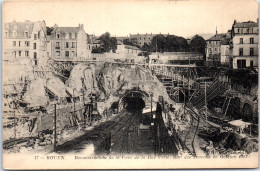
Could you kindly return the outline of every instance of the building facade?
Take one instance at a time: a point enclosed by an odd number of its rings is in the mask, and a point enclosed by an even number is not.
[[[54,29],[51,34],[51,56],[54,58],[72,58],[76,57],[81,58],[85,58],[87,55],[87,34],[85,33],[83,24],[79,24],[79,26],[77,27],[59,27],[55,24]]]
[[[230,59],[231,55],[230,42],[230,38],[228,37],[229,38],[225,37],[227,38],[222,39],[220,43],[221,43],[221,54],[220,59],[221,65],[229,67],[233,65],[230,63],[231,57]]]
[[[210,66],[211,65],[220,65],[221,61],[221,41],[226,38],[226,34],[219,34],[215,33],[217,34],[213,36],[207,40],[206,41],[206,65]]]
[[[241,22],[237,23],[235,20],[232,29],[232,44],[231,48],[232,52],[232,59],[233,69],[237,69],[253,67],[258,67],[258,19],[256,24],[256,22],[249,21],[247,22]]]
[[[46,25],[44,21],[32,22],[28,21],[22,22],[18,22],[12,21],[14,22],[5,23],[4,25],[3,32],[4,36],[3,41],[4,46],[3,53],[3,59],[5,60],[9,60],[17,58],[27,58],[31,59],[34,65],[38,65],[40,60],[47,57],[47,42]]]

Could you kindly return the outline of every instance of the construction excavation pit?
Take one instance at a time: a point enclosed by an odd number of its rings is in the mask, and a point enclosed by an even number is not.
[[[16,78],[25,82],[21,84],[4,84],[4,106],[3,117],[4,141],[3,145],[5,153],[17,153],[24,151],[32,153],[39,151],[44,153],[98,155],[136,154],[141,155],[201,156],[230,155],[238,152],[242,154],[258,152],[257,142],[258,124],[255,106],[257,98],[252,98],[248,95],[246,99],[233,89],[239,87],[237,83],[230,83],[232,76],[223,75],[219,72],[210,70],[201,72],[202,69],[195,66],[175,65],[159,65],[155,64],[150,66],[141,64],[113,62],[86,62],[72,63],[65,61],[53,61],[51,68],[52,72],[19,73]],[[32,68],[18,65],[17,68],[21,67],[25,70],[32,70]],[[253,95],[256,90],[253,83],[250,90]],[[215,79],[209,75],[220,74]],[[16,79],[10,78],[9,82]],[[13,93],[14,89],[18,92]]]

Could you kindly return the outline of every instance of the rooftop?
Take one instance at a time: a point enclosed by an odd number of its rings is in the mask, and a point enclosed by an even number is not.
[[[258,23],[252,21],[249,21],[245,22],[241,22],[234,24],[234,27],[237,28],[243,28],[254,27],[258,27]]]
[[[56,32],[71,33],[77,33],[78,32],[80,28],[78,27],[57,27],[51,32],[55,33]]]
[[[5,31],[8,31],[9,34],[13,33],[11,32],[16,32],[16,36],[14,37],[19,38],[26,38],[30,37],[33,29],[34,23],[35,22],[31,22],[27,21],[25,22],[13,22],[5,23],[4,26]],[[28,37],[26,37],[25,32],[28,32]]]
[[[207,41],[219,41],[225,38],[226,36],[226,34],[224,33],[220,33],[222,34],[217,34],[208,39]]]

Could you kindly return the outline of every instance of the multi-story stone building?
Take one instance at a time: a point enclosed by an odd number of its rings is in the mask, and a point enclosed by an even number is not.
[[[51,34],[51,56],[54,58],[72,58],[76,57],[85,58],[87,55],[87,34],[85,33],[83,24],[79,24],[79,26],[77,27],[59,27],[55,24],[54,29]]]
[[[3,41],[4,46],[3,47],[3,60],[10,60],[16,58],[28,58],[32,60],[34,65],[38,65],[40,60],[43,58],[47,57],[47,44],[46,25],[44,21],[33,22],[27,21],[23,22],[19,22],[13,21],[14,22],[5,23],[4,25],[3,32],[4,36]]]
[[[221,61],[221,41],[222,41],[226,38],[226,34],[217,34],[217,31],[216,34],[207,40],[206,41],[206,65],[210,66],[211,65],[220,65]]]
[[[258,19],[256,24],[256,22],[249,21],[247,22],[236,22],[236,19],[232,27],[232,43],[231,47],[232,55],[232,60],[233,68],[236,69],[252,67],[257,67],[258,65],[258,31],[259,33],[258,27]]]

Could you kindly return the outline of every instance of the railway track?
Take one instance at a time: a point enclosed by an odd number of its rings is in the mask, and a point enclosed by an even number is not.
[[[129,125],[129,121],[130,121],[130,123],[133,118],[133,114],[132,113],[125,110],[121,112],[123,113],[118,114],[117,117],[116,117],[109,121],[107,121],[94,128],[94,129],[79,137],[73,140],[60,145],[56,148],[58,153],[62,153],[72,151],[76,149],[80,149],[80,146],[83,146],[89,142],[87,141],[96,141],[98,142],[104,140],[107,136],[111,135],[112,139],[118,136],[118,137],[122,137],[123,134],[119,132],[126,131]]]

